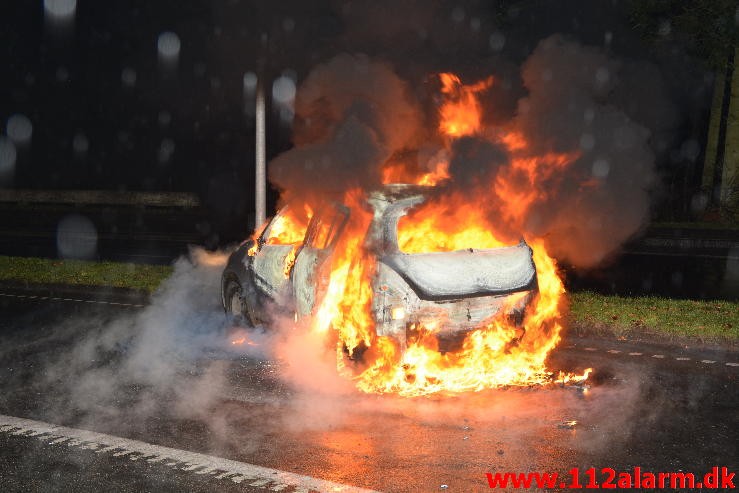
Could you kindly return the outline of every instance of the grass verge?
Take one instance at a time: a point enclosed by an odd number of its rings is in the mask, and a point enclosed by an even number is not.
[[[111,262],[98,262],[71,260],[0,256],[0,280],[29,283],[62,284],[81,286],[108,286],[135,289],[152,292],[172,273],[172,267],[168,266],[138,264]]]
[[[688,339],[708,343],[727,343],[736,344],[739,340],[739,303],[728,301],[704,301],[682,300],[657,297],[624,297],[598,294],[591,292],[570,293],[571,309],[570,316],[575,330],[598,335],[610,335],[622,338],[655,337],[669,340]]]
[[[570,293],[570,326],[580,335],[604,335],[622,338],[643,338],[671,340],[691,340],[703,342],[735,345],[739,343],[739,302],[680,300],[656,297],[624,297],[598,294],[593,292]],[[172,266],[166,266],[108,262],[97,262],[0,256],[0,280],[28,283],[59,284],[82,286],[108,286],[135,289],[152,292],[172,273]]]

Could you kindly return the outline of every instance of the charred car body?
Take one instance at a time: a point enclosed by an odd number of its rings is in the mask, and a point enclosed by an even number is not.
[[[536,270],[531,249],[523,240],[517,245],[483,250],[469,249],[449,252],[403,253],[398,242],[399,219],[424,200],[424,187],[404,185],[389,185],[369,195],[367,201],[374,214],[365,243],[375,260],[372,309],[378,335],[393,336],[403,348],[417,326],[433,327],[440,339],[455,339],[505,310],[506,315],[522,320],[524,310],[537,292]],[[288,211],[284,208],[268,224],[257,239],[244,242],[230,257],[222,277],[222,302],[225,310],[236,316],[244,316],[253,324],[268,322],[275,305],[298,318],[311,315],[317,307],[328,284],[331,253],[340,238],[351,211],[341,204],[331,204],[311,217],[300,241],[293,237],[287,245],[275,240]]]

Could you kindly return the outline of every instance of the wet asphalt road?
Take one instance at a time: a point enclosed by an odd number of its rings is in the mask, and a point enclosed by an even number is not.
[[[162,385],[147,375],[142,384],[134,380],[116,383],[114,393],[90,384],[116,381],[119,362],[127,358],[127,345],[108,344],[106,352],[88,350],[89,335],[114,320],[129,317],[139,309],[120,305],[40,300],[0,296],[0,415],[37,420],[241,462],[373,490],[398,492],[487,491],[486,472],[566,472],[573,468],[610,467],[616,470],[683,471],[702,474],[714,466],[727,466],[736,472],[739,459],[739,370],[737,353],[571,338],[565,340],[551,357],[550,368],[578,370],[595,367],[590,388],[508,389],[455,397],[410,399],[319,391],[322,382],[313,382],[312,391],[284,383],[280,378],[290,365],[212,347],[178,361],[175,374],[167,377],[179,385]],[[144,461],[141,455],[117,456],[47,439],[12,433],[0,430],[0,491],[302,491],[271,484],[252,486],[232,475],[198,474],[181,465]],[[85,364],[67,368],[69,354]],[[148,371],[165,371],[153,364]]]

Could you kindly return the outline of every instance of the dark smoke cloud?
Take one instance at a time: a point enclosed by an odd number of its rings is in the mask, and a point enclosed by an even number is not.
[[[621,63],[608,57],[602,50],[553,36],[541,42],[520,69],[526,96],[518,100],[516,114],[507,121],[484,120],[490,127],[479,135],[456,140],[451,147],[450,182],[438,190],[435,200],[444,201],[449,194],[486,198],[477,203],[488,215],[496,230],[511,240],[523,235],[544,238],[552,254],[578,267],[596,266],[644,224],[649,206],[648,191],[653,182],[653,154],[649,146],[650,131],[632,120],[619,105],[624,97],[616,97]],[[270,165],[271,181],[284,192],[283,197],[344,191],[359,186],[369,190],[381,186],[381,167],[390,159],[404,153],[422,162],[434,156],[440,146],[435,136],[437,99],[418,97],[387,63],[370,60],[367,56],[342,54],[317,67],[299,89],[295,108],[299,121],[294,137],[296,147],[276,158]],[[531,155],[540,156],[551,152],[572,154],[574,162],[537,183],[539,195],[525,217],[510,218],[500,212],[508,198],[495,196],[494,184],[501,173],[514,188],[526,192],[531,187],[524,173],[511,168],[512,155],[494,138],[503,130],[520,132],[525,138]],[[428,163],[417,162],[416,169],[428,168]],[[497,100],[500,91],[487,96]],[[493,106],[490,101],[482,101],[485,108]],[[651,115],[661,121],[665,115]]]
[[[538,236],[545,236],[553,254],[578,266],[587,267],[598,263],[639,229],[646,219],[649,203],[648,189],[653,183],[654,156],[648,144],[650,132],[629,118],[609,95],[618,83],[619,64],[609,58],[599,49],[585,47],[555,36],[541,42],[523,67],[522,75],[530,96],[519,101],[519,112],[514,124],[541,151],[554,150],[560,152],[578,150],[582,153],[559,181],[557,189],[548,191],[549,198],[534,207],[525,228]]]
[[[294,137],[295,147],[270,162],[269,172],[272,183],[289,194],[309,191],[319,194],[342,191],[358,186],[373,188],[381,183],[379,165],[400,149],[418,147],[421,131],[421,114],[419,108],[408,95],[407,85],[396,75],[388,64],[370,60],[367,56],[342,54],[315,68],[301,86],[296,98],[295,108],[297,121]]]

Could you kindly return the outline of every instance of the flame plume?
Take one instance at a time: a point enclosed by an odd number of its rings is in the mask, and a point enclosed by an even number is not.
[[[585,380],[588,375],[559,374],[556,378],[546,365],[547,356],[560,340],[564,288],[555,263],[540,238],[526,237],[533,252],[538,281],[538,293],[526,310],[521,328],[502,314],[488,320],[467,334],[459,350],[440,353],[433,323],[414,327],[418,337],[409,341],[404,352],[393,338],[377,335],[371,310],[375,261],[364,242],[373,216],[365,204],[365,191],[354,187],[342,197],[352,214],[332,256],[327,287],[313,318],[312,332],[336,347],[338,370],[354,380],[358,389],[370,393],[391,393],[407,396],[463,392],[510,386],[524,386]],[[524,137],[513,131],[498,131],[483,137],[505,151],[510,160],[494,174],[484,175],[468,190],[429,195],[428,200],[399,220],[398,241],[402,252],[413,253],[495,248],[518,242],[516,235],[526,231],[524,221],[530,208],[547,196],[547,183],[552,183],[579,155],[577,151],[532,154]],[[401,178],[417,184],[442,186],[451,179],[449,156],[454,142],[460,137],[483,134],[482,111],[478,97],[493,84],[493,77],[465,86],[455,74],[440,74],[442,103],[439,109],[438,129],[445,148],[438,152],[425,171],[410,169],[401,162],[387,162],[382,168],[382,178],[385,183]],[[360,347],[364,350],[361,365],[350,359]],[[280,231],[279,242],[295,238],[292,231]],[[491,220],[490,210],[495,211],[498,222]]]

